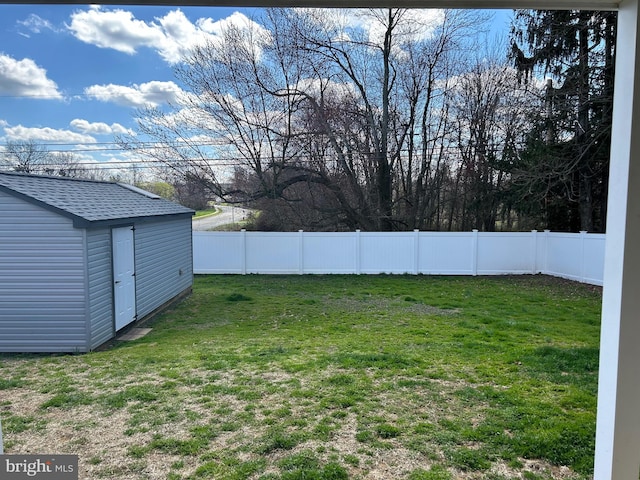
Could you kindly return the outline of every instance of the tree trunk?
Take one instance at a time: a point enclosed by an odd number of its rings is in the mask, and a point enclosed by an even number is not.
[[[588,30],[589,12],[580,12],[579,49],[578,126],[578,131],[576,136],[580,158],[579,165],[579,208],[581,231],[593,231],[593,206],[592,185],[590,174],[591,155],[588,134],[590,129],[589,122],[589,34]]]

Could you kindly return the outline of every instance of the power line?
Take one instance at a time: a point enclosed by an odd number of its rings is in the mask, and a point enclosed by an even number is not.
[[[195,143],[191,144],[182,144],[170,145],[165,142],[137,142],[127,147],[120,146],[115,142],[85,142],[63,143],[37,143],[38,146],[45,147],[49,153],[72,152],[89,152],[112,151],[132,151],[150,149],[169,149],[186,148],[191,149],[203,147],[224,146],[233,145],[231,141],[215,140],[217,141]],[[0,143],[0,147],[8,148],[13,142]],[[113,144],[113,147],[105,148],[91,148],[95,146],[108,146]],[[52,149],[48,147],[71,147],[68,149]],[[75,147],[87,147],[85,148],[73,148]],[[17,140],[15,143],[21,143]]]
[[[95,169],[144,168],[142,169],[161,167],[171,167],[173,163],[168,161],[159,159],[150,159],[130,159],[98,161],[94,163],[87,163],[81,162],[69,164],[67,163],[45,163],[34,165],[35,167],[66,169],[80,168]],[[247,163],[248,159],[243,157],[204,157],[202,158],[193,158],[181,161],[176,161],[173,165],[180,165],[181,162],[187,167],[191,166],[198,167],[232,167],[241,165]],[[287,159],[291,166],[295,166],[295,164],[315,164],[322,162],[337,163],[336,158],[326,156],[323,158],[316,158],[299,156]],[[272,159],[270,157],[262,159],[268,165]],[[459,149],[455,147],[450,147],[446,150],[452,150],[459,153]],[[460,159],[458,154],[454,159]],[[274,163],[278,163],[276,158]]]
[[[4,98],[13,99],[29,99],[33,98],[38,99],[67,100],[76,97],[84,97],[102,101],[106,99],[120,98],[122,95],[111,92],[102,92],[98,95],[84,92],[80,93],[68,92],[57,92],[57,96],[55,93],[41,94],[0,94],[0,99]],[[135,92],[139,92],[143,98],[144,94],[135,88],[124,85],[116,85],[118,86]],[[173,83],[180,88],[181,92],[185,92],[174,80],[167,80],[165,81],[159,80],[163,83]],[[149,104],[158,102],[148,102]],[[103,85],[94,85],[98,87]]]

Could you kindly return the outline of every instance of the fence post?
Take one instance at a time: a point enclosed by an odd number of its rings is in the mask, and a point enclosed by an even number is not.
[[[355,234],[355,272],[358,276],[361,272],[361,261],[360,257],[361,251],[361,246],[360,244],[361,240],[360,229],[356,229]]]
[[[473,228],[472,233],[472,275],[475,276],[477,275],[477,271],[478,249],[478,230]]]
[[[303,229],[298,231],[299,235],[299,274],[302,275],[304,274],[304,233]]]
[[[420,265],[420,232],[418,229],[414,229],[414,274],[417,275],[420,273],[419,267]]]
[[[247,271],[246,258],[247,254],[246,229],[241,229],[241,273],[242,275],[246,275]]]
[[[535,274],[534,275],[538,273],[538,267],[537,269],[538,261],[537,240],[537,230],[532,230],[533,249],[533,253],[532,258],[533,256],[532,274]]]
[[[1,417],[0,420],[0,455],[4,454],[3,437],[2,432],[2,428]]]

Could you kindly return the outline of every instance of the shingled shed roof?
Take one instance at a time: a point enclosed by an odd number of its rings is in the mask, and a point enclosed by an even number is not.
[[[9,172],[0,172],[0,190],[15,195],[72,219],[75,227],[82,227],[121,223],[123,220],[179,215],[193,215],[192,210],[135,187],[119,183],[41,176]]]

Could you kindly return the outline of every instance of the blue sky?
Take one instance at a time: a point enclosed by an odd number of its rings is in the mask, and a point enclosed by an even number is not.
[[[112,148],[113,135],[135,130],[134,114],[137,108],[147,104],[163,106],[181,90],[173,74],[172,67],[189,47],[206,36],[214,35],[225,22],[245,21],[260,12],[254,9],[175,7],[117,7],[50,5],[0,5],[0,152],[6,142],[33,140],[46,145],[51,151],[70,150],[86,161],[109,162],[130,161],[130,155]],[[492,34],[507,34],[511,11],[493,12]]]

